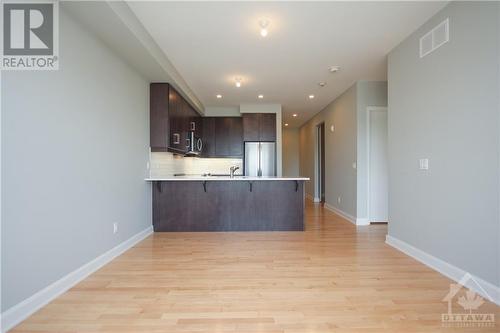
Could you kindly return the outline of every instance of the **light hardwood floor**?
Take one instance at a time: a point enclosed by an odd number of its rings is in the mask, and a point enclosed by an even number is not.
[[[499,308],[490,302],[480,307],[481,313],[494,313],[497,319],[496,328],[442,328],[441,313],[447,313],[447,304],[441,301],[448,291],[450,280],[385,244],[387,225],[375,225],[358,228],[316,204],[307,202],[307,230],[302,232],[190,233],[158,233],[151,236],[88,278],[20,324],[13,332],[256,332],[455,332],[499,332]],[[455,303],[454,310],[463,312],[459,305]]]

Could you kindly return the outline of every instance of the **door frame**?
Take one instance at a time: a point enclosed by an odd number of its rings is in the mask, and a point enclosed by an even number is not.
[[[371,132],[371,127],[370,123],[371,117],[371,111],[383,111],[388,112],[388,107],[384,106],[368,106],[366,110],[367,117],[366,118],[366,167],[367,165],[366,172],[366,185],[367,183],[366,192],[366,202],[367,212],[366,212],[368,223],[371,223],[370,204],[370,172],[371,142],[370,138]]]
[[[312,202],[321,202],[322,197],[321,196],[321,191],[326,189],[322,189],[321,184],[322,181],[321,176],[325,177],[325,183],[326,179],[325,168],[321,169],[321,163],[322,165],[321,156],[322,158],[320,142],[321,143],[320,135],[321,127],[323,127],[323,144],[324,152],[323,157],[326,163],[326,151],[325,147],[326,137],[326,125],[324,121],[315,124],[315,171],[314,170],[315,177],[315,194]],[[326,203],[326,196],[325,201]]]

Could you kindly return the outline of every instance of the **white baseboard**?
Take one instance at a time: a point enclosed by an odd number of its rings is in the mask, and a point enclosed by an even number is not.
[[[370,225],[370,222],[368,218],[356,218],[356,225]]]
[[[140,232],[103,254],[60,279],[21,302],[10,308],[1,314],[1,333],[6,332],[27,318],[32,314],[56,298],[115,258],[123,253],[154,232],[151,226]]]
[[[455,266],[429,254],[407,243],[389,235],[386,235],[386,244],[391,246],[413,258],[427,266],[435,270],[449,278],[464,285],[464,286],[497,304],[500,305],[500,287],[493,284],[471,274]],[[470,278],[464,279],[465,276],[470,276]],[[448,291],[442,291],[445,293]]]
[[[369,225],[370,224],[368,219],[364,218],[357,218],[333,206],[329,204],[325,203],[324,207],[327,209],[340,216],[347,220],[353,224],[359,226]]]
[[[334,213],[342,217],[350,222],[354,224],[356,224],[356,218],[353,216],[329,204],[325,203],[324,207]]]
[[[315,203],[319,203],[320,201],[320,199],[312,196],[312,195],[306,193],[306,198],[314,202]]]

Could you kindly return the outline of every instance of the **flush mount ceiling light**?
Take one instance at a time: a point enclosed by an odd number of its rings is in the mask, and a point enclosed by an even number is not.
[[[269,25],[269,20],[265,19],[261,19],[259,22],[260,30],[260,34],[262,37],[266,37],[268,35],[268,31],[267,28]]]
[[[331,66],[329,69],[330,72],[333,73],[337,72],[341,69],[340,68],[339,66]]]
[[[287,126],[290,124],[286,123],[283,125]]]
[[[221,99],[222,97],[222,95],[218,94],[216,96],[217,99]]]
[[[295,117],[299,116],[296,114],[291,115],[294,117]]]
[[[235,79],[235,86],[239,88],[240,86],[241,88],[241,85],[242,79],[238,77],[236,78]]]
[[[321,87],[322,87],[326,86],[326,83],[324,82],[320,82],[317,84]]]
[[[312,95],[307,96],[310,98],[308,99],[314,99],[315,96],[311,94]]]
[[[265,97],[261,94],[259,94],[258,97],[259,99],[263,99]]]

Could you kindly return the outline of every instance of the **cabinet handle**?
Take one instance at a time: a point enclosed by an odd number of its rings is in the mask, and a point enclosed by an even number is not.
[[[295,181],[295,192],[298,192],[299,184],[299,183],[296,179]]]
[[[253,182],[250,181],[249,184],[249,191],[252,192],[253,192]]]
[[[204,192],[207,192],[207,185],[206,187],[207,184],[206,183],[208,182],[204,181],[203,184]]]
[[[180,134],[178,133],[174,133],[173,136],[173,144],[180,144]]]

